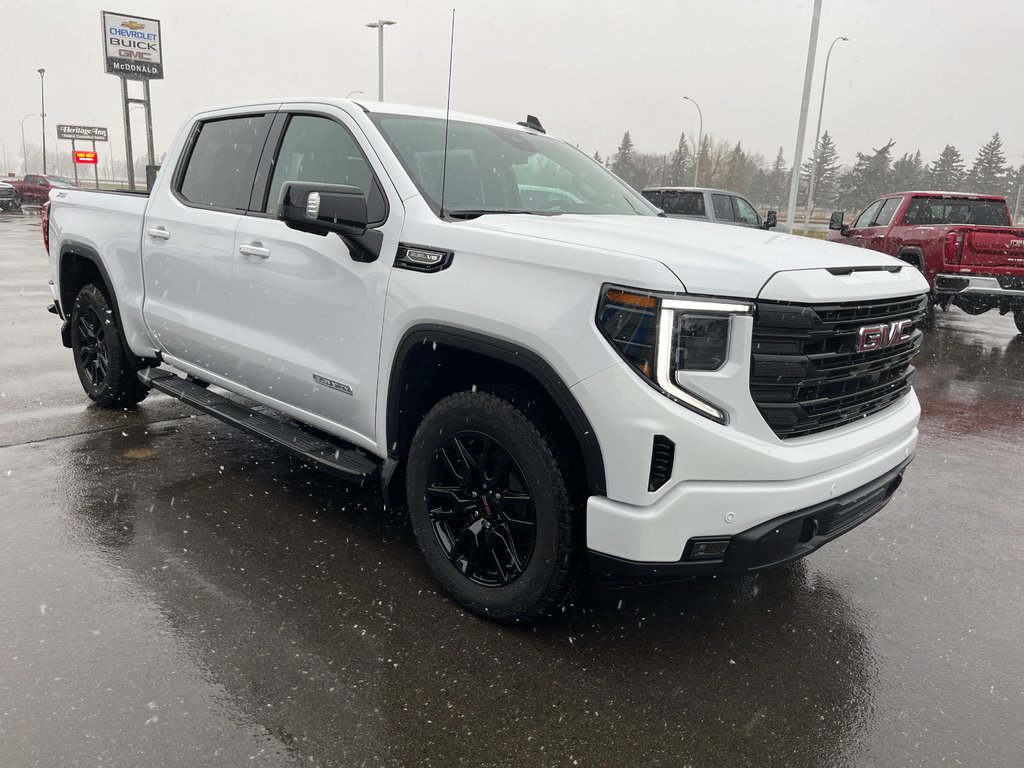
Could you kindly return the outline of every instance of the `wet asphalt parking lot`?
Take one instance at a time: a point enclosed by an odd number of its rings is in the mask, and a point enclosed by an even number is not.
[[[924,410],[918,456],[891,505],[854,531],[797,564],[758,576],[619,590],[590,585],[567,612],[527,629],[502,627],[468,616],[437,592],[402,518],[383,509],[377,490],[343,486],[264,444],[164,396],[151,396],[137,409],[111,413],[92,406],[80,388],[69,351],[59,344],[59,320],[44,310],[50,299],[37,210],[0,214],[0,766],[47,766],[1024,766],[1024,342],[1009,317],[938,313],[928,330],[916,385]]]

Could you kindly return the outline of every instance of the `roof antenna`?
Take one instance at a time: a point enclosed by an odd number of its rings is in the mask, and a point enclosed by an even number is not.
[[[453,54],[454,42],[455,14],[455,8],[452,8],[451,36],[449,62],[449,70],[445,128],[442,173],[442,184],[440,206],[440,214],[443,219],[446,214],[444,204],[446,181],[447,159],[449,125]]]

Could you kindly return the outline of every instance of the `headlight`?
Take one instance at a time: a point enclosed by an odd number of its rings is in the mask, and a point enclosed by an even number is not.
[[[626,361],[653,386],[669,397],[695,412],[723,424],[728,421],[726,412],[681,386],[677,380],[678,372],[712,372],[720,369],[727,362],[732,316],[751,314],[752,306],[746,302],[673,295],[663,295],[610,286],[605,289],[598,309],[597,324],[602,333]]]

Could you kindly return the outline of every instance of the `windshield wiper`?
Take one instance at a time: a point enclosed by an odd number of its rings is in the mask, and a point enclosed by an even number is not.
[[[444,215],[451,218],[460,219],[472,219],[480,216],[492,214],[507,215],[511,214],[532,215],[548,216],[557,214],[556,212],[524,210],[518,209],[457,209],[445,211]]]

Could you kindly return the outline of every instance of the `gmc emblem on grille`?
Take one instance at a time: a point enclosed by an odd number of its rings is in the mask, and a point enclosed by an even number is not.
[[[906,319],[891,323],[860,327],[858,334],[857,351],[864,352],[887,348],[909,340],[913,320]]]

